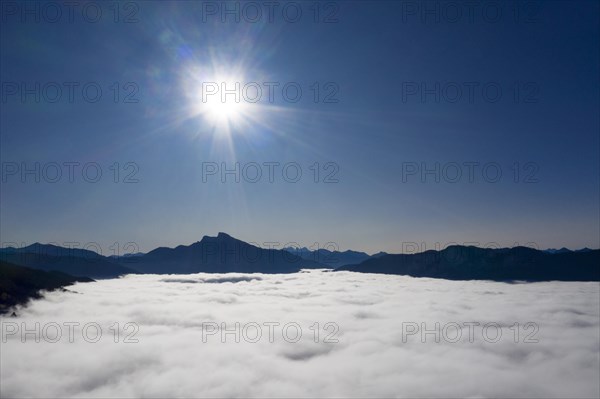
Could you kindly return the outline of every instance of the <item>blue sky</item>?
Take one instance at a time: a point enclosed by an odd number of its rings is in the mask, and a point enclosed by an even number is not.
[[[337,7],[321,5],[318,23],[314,19],[314,2],[295,2],[303,15],[294,24],[276,9],[271,22],[264,14],[255,24],[246,20],[254,17],[240,8],[240,21],[220,20],[223,2],[120,2],[118,20],[107,3],[98,3],[103,15],[92,24],[78,8],[70,22],[65,8],[58,23],[51,23],[53,14],[32,2],[30,14],[3,7],[0,46],[2,93],[0,129],[2,184],[0,207],[2,243],[64,242],[99,243],[107,254],[112,243],[136,242],[140,251],[191,243],[221,231],[255,243],[337,244],[340,249],[400,252],[407,243],[423,243],[427,249],[452,243],[498,244],[502,246],[531,243],[540,247],[599,247],[599,5],[595,2],[520,2],[516,20],[514,2],[499,3],[500,17],[494,18],[497,2],[483,2],[468,20],[466,3],[458,2],[463,16],[454,22],[448,3],[426,2],[430,13],[411,12],[423,2],[336,2]],[[272,82],[302,88],[302,97],[294,104],[276,88],[272,104],[264,95],[254,104],[245,101],[216,111],[200,100],[202,82],[223,82],[229,83]],[[202,176],[208,164],[233,168],[236,162],[254,176],[252,165],[261,165],[263,177],[254,183],[242,173],[238,184],[230,174],[223,183],[219,174]],[[283,164],[302,169],[299,182],[288,182],[281,174]],[[269,182],[265,163],[278,162],[273,182]],[[72,183],[67,175],[69,162],[76,162]],[[61,86],[62,96],[54,103],[54,84]],[[69,101],[67,82],[74,82],[73,101]],[[63,175],[52,183],[57,163]],[[337,88],[332,103],[322,99]],[[92,103],[97,86],[103,97]],[[314,102],[315,81],[319,90],[319,102]],[[421,176],[422,168],[436,170],[440,171]],[[93,167],[82,177],[83,164]],[[22,176],[23,167],[35,170]],[[323,21],[333,11],[334,21]],[[320,172],[315,183],[315,162]],[[94,178],[98,167],[103,176]]]

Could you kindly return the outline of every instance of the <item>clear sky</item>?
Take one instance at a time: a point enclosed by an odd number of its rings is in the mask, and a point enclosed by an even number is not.
[[[336,243],[341,250],[402,252],[404,243],[425,243],[426,249],[453,243],[497,243],[502,246],[531,243],[541,247],[599,248],[599,129],[599,4],[595,2],[483,2],[471,9],[468,2],[337,2],[315,6],[313,2],[280,3],[272,12],[262,1],[253,8],[237,3],[143,1],[67,7],[3,2],[1,29],[1,154],[0,232],[3,245],[12,242],[99,243],[106,255],[112,243],[136,242],[140,251],[192,243],[222,230],[245,241],[314,244]],[[236,103],[234,94],[219,98],[223,82],[235,94],[237,81],[242,98]],[[233,169],[239,161],[239,174],[220,175],[223,168]]]

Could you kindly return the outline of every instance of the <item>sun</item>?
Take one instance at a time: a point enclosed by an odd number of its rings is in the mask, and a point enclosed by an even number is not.
[[[188,103],[191,107],[191,116],[197,116],[214,132],[229,135],[234,131],[243,130],[258,113],[258,105],[245,100],[243,88],[246,82],[244,69],[239,67],[233,68],[226,65],[219,65],[203,66],[197,65],[192,68],[184,85],[184,89],[188,99]]]
[[[262,132],[273,129],[272,119],[283,111],[269,102],[268,92],[262,82],[271,82],[276,79],[252,64],[240,61],[236,62],[231,61],[227,62],[219,61],[219,57],[213,56],[203,63],[194,60],[182,66],[180,74],[180,86],[183,102],[182,113],[185,119],[195,120],[194,135],[209,137],[213,140],[231,143],[241,136],[247,139],[258,132]]]
[[[208,86],[211,94],[202,93],[200,103],[196,105],[200,113],[205,116],[207,120],[217,125],[222,124],[227,124],[232,125],[239,124],[244,118],[248,111],[248,106],[240,96],[232,91],[226,92],[227,87],[233,88],[235,92],[236,82],[223,82],[219,86],[219,90],[215,93],[212,91],[214,86]]]

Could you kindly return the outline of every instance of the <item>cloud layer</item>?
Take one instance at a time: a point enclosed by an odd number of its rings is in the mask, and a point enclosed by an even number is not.
[[[76,284],[67,292],[55,292],[21,310],[18,318],[3,318],[0,381],[2,397],[340,397],[598,397],[600,364],[599,284],[554,282],[527,284],[511,284],[488,282],[463,282],[341,272],[313,271],[287,275],[198,274],[182,276],[131,275],[118,279]],[[35,332],[23,338],[23,326],[33,330],[36,322],[51,341],[58,325],[63,335],[56,343],[35,342]],[[85,323],[98,323],[103,335],[94,343],[96,324],[82,336]],[[66,323],[78,323],[70,343]],[[20,330],[9,334],[15,326]]]

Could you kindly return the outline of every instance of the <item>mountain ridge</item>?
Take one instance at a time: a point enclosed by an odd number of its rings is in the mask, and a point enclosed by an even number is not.
[[[346,265],[336,269],[336,271],[350,271],[368,273],[405,275],[415,277],[441,278],[452,280],[530,281],[600,281],[600,250],[596,250],[573,252],[550,253],[527,247],[517,247],[496,249],[457,245],[448,247],[440,251],[432,250],[414,254],[391,254],[369,259],[357,265]]]
[[[45,271],[25,267],[6,262],[0,260],[0,314],[8,312],[13,307],[19,305],[24,305],[31,299],[37,299],[41,297],[44,290],[51,291],[79,282],[93,282],[94,280],[84,277],[77,277],[54,271]]]
[[[112,278],[132,273],[183,274],[206,272],[204,273],[294,273],[304,268],[309,269],[323,268],[372,273],[398,274],[411,276],[466,280],[473,279],[543,281],[553,279],[569,281],[578,280],[593,281],[600,280],[598,269],[589,265],[597,259],[600,265],[599,250],[582,249],[573,251],[566,248],[539,250],[527,247],[497,248],[483,248],[472,246],[453,245],[441,250],[429,250],[413,254],[390,254],[382,252],[371,255],[355,250],[331,251],[324,248],[312,251],[305,247],[276,249],[264,248],[242,241],[222,231],[215,236],[204,235],[201,240],[188,245],[179,245],[175,247],[158,247],[147,253],[105,257],[93,251],[75,248],[65,248],[50,244],[36,243],[23,248],[11,247],[0,249],[0,259],[18,265],[46,271],[58,271],[74,276],[96,278]]]
[[[173,274],[181,274],[205,272],[222,273],[234,272],[247,273],[289,273],[296,272],[304,268],[325,268],[328,267],[318,262],[307,260],[283,250],[262,248],[235,238],[223,232],[219,232],[216,237],[204,235],[201,240],[189,245],[180,245],[174,248],[160,247],[136,258],[136,264],[131,264],[132,268],[142,273]]]

